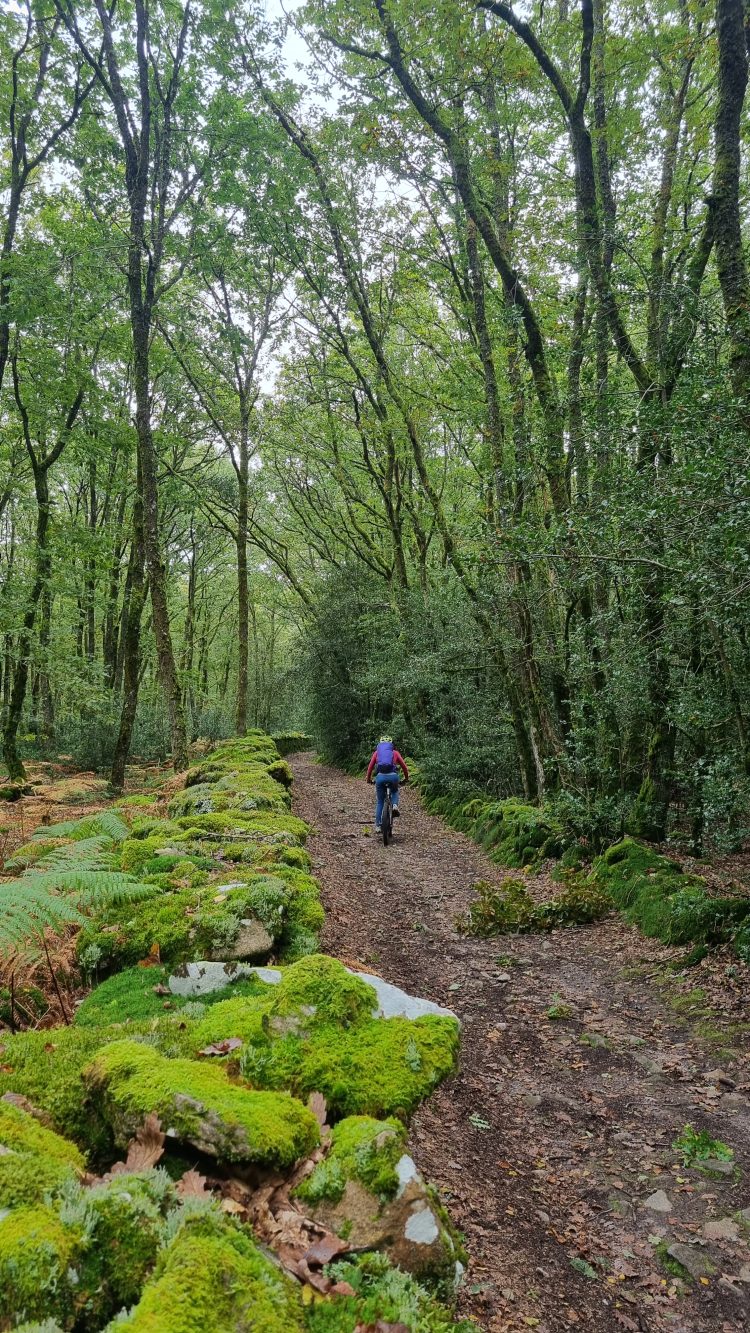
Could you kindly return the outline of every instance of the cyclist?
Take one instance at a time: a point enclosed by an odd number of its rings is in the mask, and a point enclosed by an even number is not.
[[[366,776],[368,784],[374,782],[376,789],[376,798],[375,825],[376,831],[380,832],[383,807],[387,788],[391,786],[393,813],[394,817],[398,817],[400,813],[398,806],[399,800],[399,775],[396,769],[400,768],[405,782],[409,779],[408,769],[403,758],[395,747],[391,736],[381,736],[369,762]]]

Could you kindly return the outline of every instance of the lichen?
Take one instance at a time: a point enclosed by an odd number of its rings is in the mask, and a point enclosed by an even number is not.
[[[154,1275],[146,1285],[138,1304],[128,1317],[117,1322],[117,1328],[141,1333],[222,1333],[304,1333],[303,1310],[298,1290],[257,1248],[245,1233],[226,1222],[207,1218],[186,1221],[160,1260]]]
[[[418,1333],[475,1333],[476,1325],[468,1321],[455,1321],[449,1309],[443,1307],[411,1276],[394,1268],[382,1254],[367,1254],[355,1260],[334,1264],[329,1271],[339,1282],[348,1284],[355,1295],[339,1295],[334,1300],[317,1302],[310,1307],[307,1320],[307,1333],[355,1333],[356,1328],[375,1328],[380,1321],[381,1326],[399,1325]]]
[[[124,1146],[149,1113],[154,1112],[174,1136],[223,1161],[250,1162],[265,1166],[288,1167],[317,1144],[319,1137],[318,1123],[310,1111],[287,1092],[254,1092],[230,1083],[223,1067],[179,1058],[165,1059],[153,1047],[124,1039],[103,1048],[83,1075],[87,1088],[111,1126],[116,1142]]]

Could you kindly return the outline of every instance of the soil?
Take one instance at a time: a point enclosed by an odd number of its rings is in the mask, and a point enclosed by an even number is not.
[[[640,1330],[646,1333],[733,1333],[750,1327],[750,1062],[748,1058],[750,971],[730,956],[714,956],[696,969],[674,971],[680,953],[646,939],[615,915],[591,926],[483,940],[466,937],[455,927],[479,878],[500,883],[504,875],[473,843],[424,811],[415,792],[406,791],[394,841],[386,850],[372,830],[372,794],[363,783],[302,754],[292,756],[295,811],[317,829],[308,843],[327,909],[323,948],[456,1011],[462,1023],[461,1068],[415,1116],[411,1128],[412,1150],[421,1169],[437,1187],[466,1243],[470,1261],[457,1308],[489,1333]],[[721,1175],[685,1163],[672,1142],[688,1124],[731,1147],[735,1156]],[[528,879],[536,897],[555,891],[548,874]],[[665,1254],[675,1244],[680,1263]]]

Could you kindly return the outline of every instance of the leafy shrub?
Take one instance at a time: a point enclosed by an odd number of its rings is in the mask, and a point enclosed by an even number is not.
[[[697,1131],[691,1124],[686,1124],[680,1134],[672,1143],[672,1148],[681,1156],[684,1166],[689,1166],[697,1162],[713,1159],[728,1161],[733,1160],[734,1154],[732,1149],[722,1141],[713,1139],[706,1130]]]
[[[513,932],[526,933],[562,926],[588,923],[599,919],[612,909],[610,900],[597,886],[573,877],[560,894],[541,904],[535,903],[522,881],[507,877],[499,887],[482,880],[474,886],[479,900],[471,904],[467,916],[457,922],[458,928],[466,933],[482,937]]]

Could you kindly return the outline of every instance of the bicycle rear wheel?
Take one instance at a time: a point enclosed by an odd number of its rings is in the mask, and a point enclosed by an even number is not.
[[[392,805],[390,792],[387,792],[383,808],[381,820],[381,829],[384,846],[388,847],[392,834]]]

